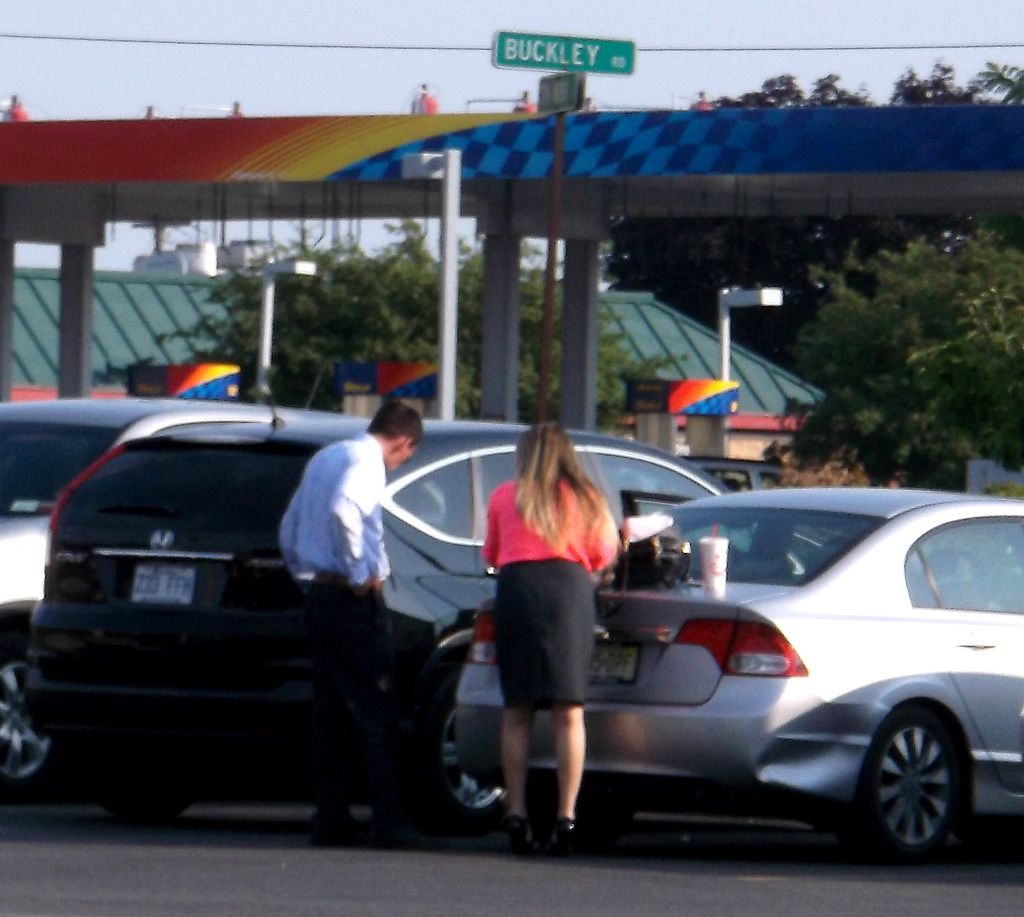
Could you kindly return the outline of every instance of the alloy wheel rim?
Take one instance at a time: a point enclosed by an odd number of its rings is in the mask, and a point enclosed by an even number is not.
[[[885,824],[893,837],[908,848],[927,846],[943,831],[949,809],[952,779],[946,750],[934,735],[921,726],[909,726],[894,735],[882,759],[879,776],[878,798]]]
[[[0,775],[11,781],[24,781],[36,774],[42,767],[50,751],[51,739],[37,732],[27,709],[25,690],[27,667],[24,662],[13,662],[0,667]]]
[[[442,743],[442,760],[443,768],[451,794],[460,804],[475,811],[483,811],[496,804],[502,798],[503,792],[500,787],[484,787],[461,769],[458,756],[455,735],[455,714],[453,710],[446,720]]]

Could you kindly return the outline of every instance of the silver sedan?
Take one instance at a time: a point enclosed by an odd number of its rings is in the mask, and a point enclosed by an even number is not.
[[[902,861],[925,860],[955,833],[965,839],[983,838],[993,816],[1024,815],[1024,502],[915,490],[806,488],[746,492],[666,509],[673,527],[627,552],[614,585],[599,591],[599,623],[587,707],[587,767],[579,813],[580,833],[608,842],[624,830],[635,811],[715,811],[783,815],[825,828],[875,855]],[[458,690],[457,731],[460,759],[468,770],[493,777],[499,773],[499,728],[502,700],[491,640],[493,622],[482,612]],[[714,595],[701,570],[698,543],[712,533],[728,540],[725,595]],[[549,720],[541,713],[534,730],[532,767],[539,786],[554,770]],[[688,575],[677,575],[692,544]]]

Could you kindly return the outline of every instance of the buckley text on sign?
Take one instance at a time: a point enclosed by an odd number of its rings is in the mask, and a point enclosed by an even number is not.
[[[494,66],[508,68],[529,68],[549,70],[561,70],[618,75],[631,75],[634,69],[635,49],[633,42],[607,39],[541,35],[507,32],[495,33],[492,55]]]

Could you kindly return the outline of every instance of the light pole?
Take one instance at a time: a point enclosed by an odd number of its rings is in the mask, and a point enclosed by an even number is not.
[[[457,357],[458,273],[458,248],[457,225],[460,216],[462,155],[459,149],[447,149],[441,153],[427,153],[413,154],[403,157],[401,174],[403,178],[441,179],[442,185],[442,208],[440,224],[440,255],[438,397],[438,417],[447,420],[454,419]]]
[[[780,307],[783,300],[783,291],[778,288],[746,288],[732,287],[719,290],[718,299],[718,316],[720,347],[720,380],[730,381],[731,322],[730,315],[731,309],[742,307]]]
[[[257,371],[257,388],[259,398],[265,402],[270,399],[269,374],[271,359],[273,332],[275,285],[277,276],[281,274],[297,274],[311,276],[316,274],[316,265],[313,261],[289,260],[282,262],[269,261],[263,268],[261,327],[260,349]]]
[[[720,379],[724,382],[730,381],[731,345],[731,324],[730,313],[733,308],[748,307],[776,307],[782,304],[783,292],[778,288],[747,288],[731,287],[720,290],[718,296],[718,316],[720,351]],[[723,457],[728,454],[727,432],[729,419],[725,416],[709,416],[703,417],[694,415],[688,418],[687,437],[692,448],[699,443],[699,451]]]

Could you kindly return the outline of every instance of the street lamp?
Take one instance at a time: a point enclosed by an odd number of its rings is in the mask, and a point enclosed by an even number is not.
[[[718,313],[720,356],[720,369],[719,376],[722,382],[730,382],[731,330],[730,312],[733,308],[750,307],[777,307],[782,304],[783,292],[778,288],[747,288],[731,287],[718,290]],[[701,442],[701,451],[711,455],[724,456],[728,454],[727,442],[728,420],[727,416],[695,416],[688,417],[687,436],[692,448],[694,443]]]
[[[747,307],[780,307],[783,300],[783,291],[778,288],[746,288],[733,287],[720,289],[718,297],[718,315],[720,350],[720,380],[729,382],[730,374],[731,325],[730,313],[732,308]]]
[[[281,262],[269,261],[263,269],[261,328],[261,339],[257,372],[257,389],[261,400],[268,401],[270,397],[269,376],[273,331],[275,288],[276,277],[281,274],[295,274],[311,276],[316,274],[316,265],[313,261],[290,260]]]
[[[411,154],[403,157],[401,168],[402,178],[440,179],[442,183],[442,207],[440,225],[440,255],[438,395],[438,417],[447,420],[454,419],[457,357],[458,267],[458,246],[457,225],[460,214],[462,152],[457,149],[447,149],[440,153],[427,153]]]

